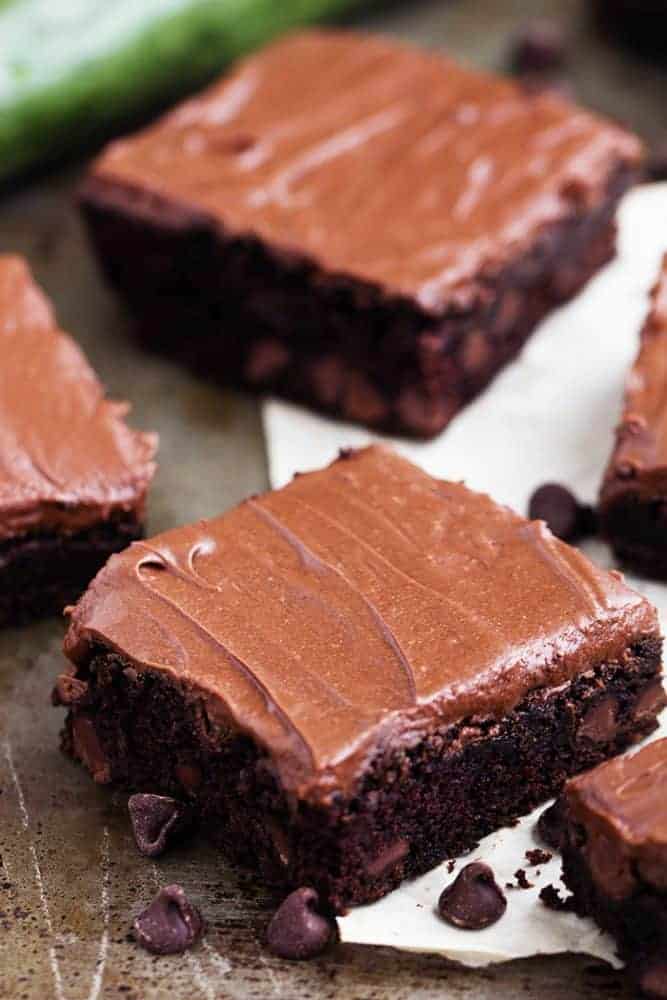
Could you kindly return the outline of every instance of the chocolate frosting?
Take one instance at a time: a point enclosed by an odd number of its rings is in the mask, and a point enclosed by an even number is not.
[[[588,858],[593,876],[601,889],[613,897],[627,896],[637,889],[640,880],[663,892],[667,892],[667,739],[660,739],[649,744],[636,754],[611,760],[568,782],[565,795],[568,815],[586,830],[586,839],[583,849]]]
[[[658,280],[652,290],[649,313],[640,335],[640,350],[627,379],[623,413],[616,434],[616,444],[603,484],[601,498],[602,502],[609,502],[619,489],[626,491],[629,485],[636,489],[638,494],[649,499],[656,495],[663,495],[667,486],[667,255],[665,255]]]
[[[556,540],[541,522],[529,522],[459,484],[435,480],[390,450],[375,446],[348,454],[324,470],[300,476],[284,489],[248,500],[221,517],[164,533],[112,557],[73,611],[65,648],[74,665],[86,665],[97,642],[120,653],[137,669],[157,670],[203,699],[212,726],[245,730],[268,751],[286,788],[313,798],[351,787],[371,755],[384,747],[409,746],[435,727],[478,714],[504,715],[534,687],[560,685],[577,673],[622,656],[629,642],[658,633],[655,611],[616,574],[599,571],[581,553]]]
[[[97,378],[74,341],[58,329],[50,304],[35,284],[23,259],[12,256],[0,256],[0,495],[0,542],[28,532],[57,530],[75,532],[110,516],[113,512],[141,508],[154,468],[155,436],[132,431],[123,420],[129,405],[107,400]]]
[[[547,223],[598,205],[611,174],[621,164],[635,165],[642,152],[636,137],[550,93],[530,94],[513,82],[465,68],[445,58],[382,38],[329,31],[288,36],[241,63],[231,74],[136,136],[111,144],[94,165],[93,177],[128,190],[138,211],[150,204],[164,213],[179,207],[192,218],[234,234],[250,235],[336,275],[354,277],[390,295],[415,301],[426,314],[440,314],[452,303],[469,302],[481,277],[493,274],[533,241]]]

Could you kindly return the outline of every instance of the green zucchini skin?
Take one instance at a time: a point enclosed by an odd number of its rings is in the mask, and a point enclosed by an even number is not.
[[[299,25],[334,16],[358,4],[360,0],[0,0],[0,181],[4,181],[44,160],[52,160],[110,132],[116,127],[197,87],[231,60],[255,48],[273,36]]]

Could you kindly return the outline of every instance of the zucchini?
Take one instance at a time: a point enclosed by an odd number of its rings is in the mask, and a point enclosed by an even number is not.
[[[358,4],[360,0],[0,0],[0,180],[5,180],[43,160],[50,160],[107,134],[117,127],[201,85],[228,61],[242,55],[274,35],[300,24],[335,15]]]

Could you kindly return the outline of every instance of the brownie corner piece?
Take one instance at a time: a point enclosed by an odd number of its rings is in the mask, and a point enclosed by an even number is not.
[[[600,489],[599,514],[601,533],[611,544],[619,560],[630,568],[655,578],[667,578],[667,438],[664,431],[667,426],[667,253],[662,262],[659,277],[652,290],[648,314],[640,335],[640,348],[627,379],[622,417],[616,432],[616,442]]]
[[[0,344],[2,359],[0,384],[0,625],[20,625],[43,615],[60,614],[67,604],[77,599],[110,554],[123,548],[142,534],[146,493],[154,471],[155,436],[134,431],[124,422],[125,405],[106,400],[99,381],[75,342],[58,327],[50,304],[35,283],[25,261],[18,256],[0,255]]]
[[[466,68],[446,58],[384,38],[337,31],[317,31],[284,38],[244,61],[213,86],[135,136],[114,143],[95,161],[80,198],[92,240],[107,275],[133,308],[144,342],[228,383],[293,399],[323,412],[388,431],[422,437],[432,437],[515,356],[540,319],[559,302],[572,296],[614,253],[616,203],[637,174],[642,152],[638,139],[618,127],[555,96],[530,94],[513,82]]]
[[[655,998],[667,998],[667,824],[665,820],[665,805],[667,794],[667,739],[663,738],[650,743],[633,755],[619,757],[569,781],[560,800],[563,828],[562,845],[564,882],[572,894],[570,905],[582,916],[590,916],[615,939],[619,955],[644,995]],[[657,704],[665,706],[664,692]]]
[[[655,612],[645,599],[551,535],[541,522],[529,522],[462,485],[435,480],[387,448],[375,446],[346,454],[325,469],[299,476],[284,488],[248,500],[218,518],[169,531],[111,558],[73,611],[65,647],[70,666],[57,685],[57,701],[69,707],[63,747],[86,765],[98,782],[190,800],[203,825],[234,857],[285,887],[314,886],[335,910],[378,898],[402,881],[452,857],[555,793],[567,777],[616,753],[656,727],[654,690],[660,667],[661,643]]]

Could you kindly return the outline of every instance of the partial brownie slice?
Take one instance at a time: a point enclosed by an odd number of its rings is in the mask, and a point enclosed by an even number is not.
[[[540,319],[559,302],[573,295],[613,253],[615,204],[636,175],[641,149],[634,136],[550,93],[530,94],[516,83],[465,68],[437,54],[420,51],[384,38],[337,32],[311,32],[283,39],[240,64],[235,71],[143,132],[112,144],[94,165],[81,197],[94,245],[110,279],[135,310],[144,340],[227,382],[282,395],[371,426],[426,437],[436,434],[514,356]]]
[[[646,710],[645,696],[657,684],[661,644],[655,612],[643,598],[550,534],[542,522],[529,522],[462,485],[437,481],[389,450],[375,447],[347,454],[325,470],[300,476],[284,489],[250,499],[220,518],[171,531],[113,557],[73,611],[65,648],[72,667],[58,682],[58,699],[71,707],[63,745],[100,780],[142,791],[189,797],[204,826],[236,856],[285,886],[315,886],[336,910],[381,896],[401,881],[471,847],[478,839],[555,793],[567,776],[616,752],[655,726],[655,711]]]
[[[563,850],[563,880],[573,894],[572,904],[580,915],[590,916],[617,940],[619,954],[644,992],[653,997],[667,998],[667,738],[650,744],[634,755],[609,761],[567,783],[562,798],[564,823]]]
[[[128,405],[106,400],[102,387],[74,340],[59,330],[50,305],[34,283],[25,262],[19,257],[0,256],[0,521],[0,625],[19,624],[41,615],[61,613],[65,605],[78,597],[108,557],[141,535],[146,492],[154,471],[155,436],[132,431],[123,420]]]
[[[639,353],[628,377],[622,418],[616,433],[616,442],[601,488],[599,502],[600,531],[612,545],[616,554],[621,561],[638,572],[661,578],[667,577],[667,256],[665,256],[659,278],[652,292],[649,315],[641,332],[641,344]]]

